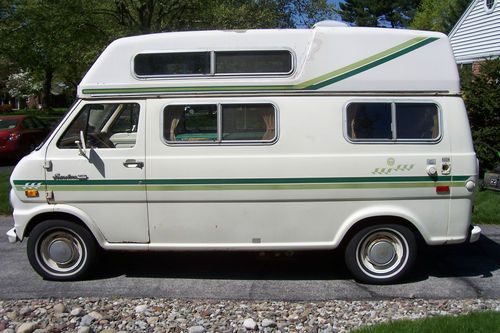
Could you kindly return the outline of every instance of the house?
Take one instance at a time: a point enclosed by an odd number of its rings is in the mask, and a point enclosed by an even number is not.
[[[451,31],[449,37],[454,56],[458,65],[472,65],[474,69],[482,61],[487,59],[498,58],[500,55],[500,0],[473,0]]]

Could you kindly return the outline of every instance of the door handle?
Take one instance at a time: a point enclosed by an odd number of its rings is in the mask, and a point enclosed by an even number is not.
[[[133,160],[135,159],[127,159],[124,163],[123,161],[123,165],[128,168],[141,168],[141,170],[144,166],[144,162]]]

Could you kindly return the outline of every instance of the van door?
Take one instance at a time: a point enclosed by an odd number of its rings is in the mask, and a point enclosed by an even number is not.
[[[69,205],[89,216],[101,231],[108,242],[128,242],[145,243],[149,242],[145,185],[145,102],[141,100],[127,100],[125,101],[104,101],[82,102],[67,120],[65,126],[61,127],[48,146],[46,154],[46,171],[47,191],[52,191],[54,203],[63,205]]]

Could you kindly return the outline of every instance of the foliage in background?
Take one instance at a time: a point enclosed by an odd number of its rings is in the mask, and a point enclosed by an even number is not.
[[[10,96],[17,97],[23,97],[25,98],[31,95],[39,92],[42,86],[40,82],[36,80],[30,72],[22,71],[18,73],[10,74],[5,84],[7,89]]]
[[[216,29],[285,28],[300,26],[308,26],[317,21],[333,17],[335,13],[334,5],[326,0],[222,0],[216,1],[194,0],[12,0],[0,0],[0,81],[0,89],[2,100],[6,100],[6,91],[4,83],[9,75],[23,71],[28,71],[43,81],[42,92],[42,103],[44,108],[48,108],[52,105],[51,96],[52,81],[62,82],[70,87],[73,95],[80,80],[96,58],[111,41],[120,37],[158,32]]]
[[[398,28],[407,27],[410,21],[413,17],[420,2],[420,0],[380,0],[376,1],[370,0],[347,0],[343,3],[340,3],[340,15],[344,21],[352,23],[357,26],[376,27],[387,27]]]
[[[95,58],[104,42],[105,36],[102,32],[101,25],[97,18],[84,15],[87,11],[93,8],[98,2],[91,0],[85,1],[45,0],[16,0],[14,1],[2,1],[0,32],[0,48],[2,52],[2,57],[6,59],[16,71],[24,70],[40,76],[42,80],[42,105],[48,108],[51,104],[51,94],[52,80],[57,73],[67,73],[67,67],[76,66],[84,62],[83,68],[87,67],[87,62]]]
[[[411,29],[429,30],[442,32],[448,34],[457,22],[466,9],[470,2],[470,0],[422,0],[421,4],[420,4],[410,25]]]
[[[494,151],[500,151],[500,59],[495,59],[482,62],[480,68],[479,72],[475,73],[469,67],[465,67],[460,71],[463,97],[465,102],[471,127],[472,134],[475,144],[475,149],[483,169],[492,169],[500,162],[498,156]]]

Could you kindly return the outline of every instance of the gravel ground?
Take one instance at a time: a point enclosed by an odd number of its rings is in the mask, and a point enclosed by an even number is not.
[[[357,301],[305,302],[227,301],[187,301],[147,298],[137,299],[114,298],[79,298],[75,299],[60,299],[0,301],[0,333],[87,332],[101,332],[105,333],[128,332],[185,332],[192,333],[215,332],[247,332],[251,331],[272,332],[315,332],[322,333],[345,332],[363,326],[401,319],[416,319],[431,316],[455,315],[488,310],[500,312],[500,300],[475,299],[459,300],[442,300],[400,299],[376,301]]]

